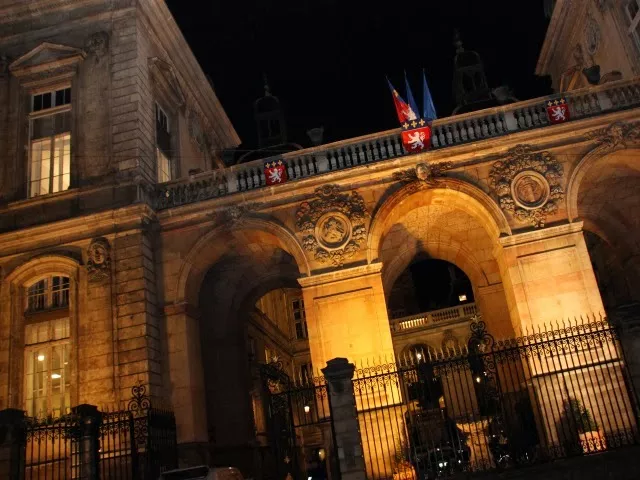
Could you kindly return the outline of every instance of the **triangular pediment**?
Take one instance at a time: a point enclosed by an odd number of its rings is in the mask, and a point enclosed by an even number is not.
[[[77,48],[63,45],[45,42],[20,57],[9,66],[9,70],[16,76],[21,76],[25,74],[33,73],[58,67],[74,64],[82,60],[86,57],[86,53],[82,50]]]

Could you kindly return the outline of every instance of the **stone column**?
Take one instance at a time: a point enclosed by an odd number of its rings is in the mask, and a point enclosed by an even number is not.
[[[394,352],[381,275],[382,263],[376,263],[332,272],[299,279],[303,292],[308,330],[311,358],[314,368],[323,368],[330,359],[340,357],[348,358],[352,362],[368,361],[375,363],[392,361]]]
[[[328,383],[331,408],[331,412],[334,435],[337,450],[341,476],[342,480],[362,480],[366,479],[365,470],[365,462],[361,446],[360,435],[352,380],[355,369],[354,365],[345,358],[335,358],[328,361],[326,367],[322,371]]]
[[[78,475],[74,478],[81,480],[98,480],[99,476],[99,431],[102,421],[102,415],[96,406],[85,404],[73,407],[72,412],[79,417],[80,427],[80,436],[77,441],[77,471]]]
[[[5,409],[0,412],[0,429],[4,430],[4,436],[0,438],[0,478],[4,478],[10,480],[21,480],[25,460],[24,453],[25,440],[24,421],[25,416],[23,411],[15,409]]]
[[[165,306],[169,374],[170,380],[172,405],[176,416],[177,434],[181,464],[190,465],[208,464],[208,447],[207,414],[203,367],[202,363],[200,329],[199,324],[199,313],[188,304]]]
[[[526,328],[549,328],[550,323],[587,315],[592,318],[605,312],[582,230],[582,222],[568,224],[514,235],[500,239],[503,249],[502,275],[504,279],[504,286],[512,322],[516,331]]]

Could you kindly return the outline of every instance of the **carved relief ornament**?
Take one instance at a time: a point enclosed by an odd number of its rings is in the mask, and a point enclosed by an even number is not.
[[[589,132],[586,135],[587,138],[595,141],[597,148],[605,152],[613,150],[617,148],[623,148],[632,143],[640,142],[640,124],[636,123],[630,124],[623,122],[616,122],[607,127]]]
[[[85,46],[85,50],[89,53],[95,55],[96,62],[97,62],[108,53],[109,43],[109,33],[102,31],[92,34],[87,40]]]
[[[296,226],[303,235],[302,243],[304,249],[314,254],[315,260],[321,263],[330,263],[336,266],[340,266],[348,259],[354,256],[366,241],[367,230],[366,221],[369,217],[364,200],[357,192],[341,193],[336,185],[327,185],[314,190],[317,198],[309,202],[302,203],[297,212]]]
[[[406,183],[411,191],[416,191],[428,188],[432,188],[438,186],[439,183],[436,177],[442,177],[445,171],[450,169],[452,166],[452,162],[441,162],[439,163],[430,164],[424,163],[418,163],[415,168],[404,170],[405,171],[394,172],[393,177],[394,180]]]
[[[108,241],[103,238],[97,238],[92,241],[88,249],[87,254],[88,259],[87,264],[87,270],[89,277],[89,281],[96,282],[103,280],[109,277],[111,272],[110,265],[111,261],[110,256],[110,246]]]
[[[519,145],[509,151],[505,160],[494,163],[489,175],[490,184],[498,198],[500,206],[503,210],[511,212],[517,220],[528,223],[537,228],[544,226],[546,217],[556,212],[559,204],[564,198],[564,191],[560,183],[563,172],[562,165],[552,157],[550,152],[534,152],[533,147],[526,145]]]

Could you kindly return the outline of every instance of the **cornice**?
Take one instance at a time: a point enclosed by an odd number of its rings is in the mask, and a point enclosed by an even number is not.
[[[502,237],[498,239],[499,243],[505,248],[540,242],[556,237],[562,236],[575,233],[582,232],[583,228],[583,222],[579,221],[541,229],[537,230],[514,234],[507,237]]]
[[[369,275],[380,274],[383,266],[384,265],[380,262],[370,264],[337,270],[331,272],[316,274],[306,277],[299,278],[298,281],[303,288],[325,285],[344,281],[356,278],[364,277]]]

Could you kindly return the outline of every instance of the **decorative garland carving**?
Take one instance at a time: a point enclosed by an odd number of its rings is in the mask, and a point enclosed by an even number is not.
[[[340,193],[338,186],[334,185],[326,185],[315,190],[316,200],[302,203],[298,209],[296,226],[303,234],[302,245],[305,250],[314,253],[315,260],[321,263],[330,263],[336,266],[340,266],[348,259],[354,256],[366,241],[367,232],[366,221],[369,216],[364,200],[355,190],[349,194]]]
[[[498,198],[500,206],[503,210],[512,212],[516,219],[522,222],[528,222],[536,228],[543,227],[547,216],[557,212],[559,203],[564,199],[564,191],[560,183],[563,172],[563,166],[553,158],[550,152],[535,152],[531,145],[519,145],[509,151],[506,160],[495,162],[489,175],[490,184]]]
[[[624,148],[630,143],[638,142],[640,139],[640,124],[636,123],[630,124],[623,122],[616,122],[607,127],[586,133],[586,138],[594,140],[600,149],[607,151],[613,150],[617,148]]]
[[[432,188],[440,185],[436,177],[442,177],[445,171],[452,168],[452,162],[442,162],[433,164],[419,163],[414,168],[393,173],[393,180],[407,183],[410,191],[416,191],[428,188]]]
[[[93,240],[88,249],[87,254],[88,258],[87,269],[90,282],[98,282],[110,277],[111,272],[110,265],[110,246],[108,241],[103,238],[98,238]]]
[[[256,202],[238,205],[234,205],[225,209],[220,216],[221,222],[229,224],[233,224],[240,220],[243,216],[250,212],[257,210],[261,207],[262,203]]]

